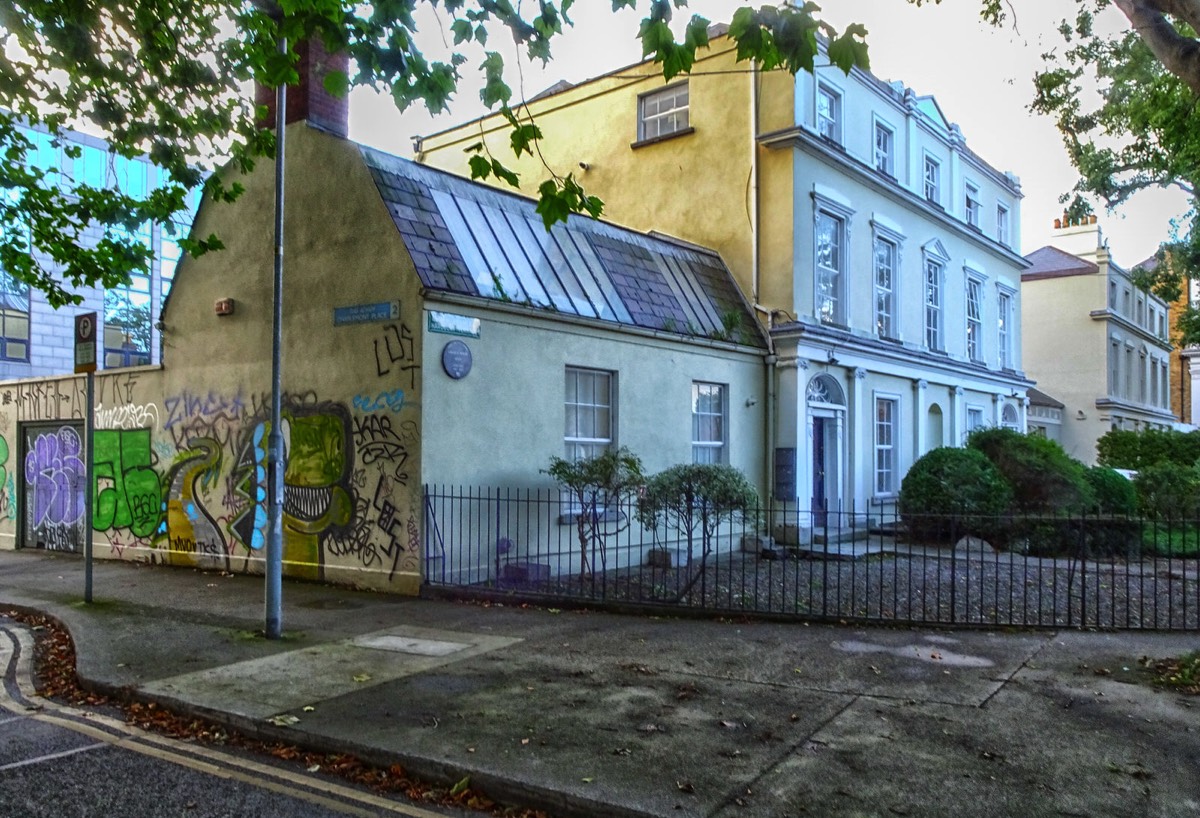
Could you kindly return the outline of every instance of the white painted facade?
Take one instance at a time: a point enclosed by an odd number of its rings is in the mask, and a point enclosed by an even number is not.
[[[772,335],[776,346],[779,405],[775,496],[818,511],[891,512],[905,471],[924,453],[939,446],[961,445],[970,429],[991,424],[1025,430],[1028,381],[1021,372],[1020,275],[1026,263],[1016,251],[1021,193],[1016,176],[996,171],[967,149],[962,133],[945,119],[934,100],[856,70],[848,74],[820,68],[815,75],[799,74],[795,84],[795,128],[759,137],[762,145],[793,152],[794,278],[792,316],[774,316]],[[785,465],[794,458],[794,476]]]

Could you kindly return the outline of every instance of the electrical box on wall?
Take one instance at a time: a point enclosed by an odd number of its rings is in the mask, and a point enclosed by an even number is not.
[[[216,316],[227,316],[234,314],[235,304],[234,298],[224,298],[215,300],[214,309]]]

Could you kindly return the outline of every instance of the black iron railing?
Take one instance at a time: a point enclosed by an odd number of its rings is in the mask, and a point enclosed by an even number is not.
[[[698,608],[716,613],[784,615],[795,618],[939,625],[1189,630],[1200,629],[1200,519],[1147,519],[1099,515],[901,516],[893,509],[829,511],[819,516],[788,503],[723,516],[707,531],[639,525],[635,501],[612,504],[583,517],[569,499],[552,489],[488,489],[426,486],[425,583],[532,599],[574,599],[587,602]]]

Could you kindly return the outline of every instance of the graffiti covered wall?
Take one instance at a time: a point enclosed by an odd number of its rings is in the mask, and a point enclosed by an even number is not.
[[[86,402],[83,376],[0,384],[0,547],[73,548],[82,538],[84,491],[92,491],[96,556],[234,572],[262,572],[267,531],[267,500],[273,248],[261,238],[272,231],[274,184],[270,166],[241,179],[246,191],[235,205],[202,207],[194,230],[221,236],[226,250],[183,261],[163,317],[164,365],[96,375],[94,482],[86,487],[81,439]],[[285,297],[283,407],[280,430],[284,443],[284,574],[415,594],[419,583],[422,506],[420,475],[422,360],[420,289],[412,261],[354,145],[311,129],[289,128],[288,293]],[[379,320],[347,324],[335,320],[335,309],[382,303],[399,306]],[[227,298],[238,305],[233,315],[214,315],[213,302]]]
[[[98,378],[92,520],[98,556],[234,572],[261,572],[267,533],[267,438],[270,428],[270,395],[240,391],[148,395],[164,379],[158,370]],[[410,464],[419,437],[415,412],[372,400],[363,412],[354,402],[322,401],[316,392],[285,393],[281,417],[285,452],[284,559],[286,575],[307,579],[344,581],[375,587],[391,587],[400,576],[416,577],[420,567],[418,520],[420,493]],[[30,390],[43,391],[47,383],[0,385],[0,417],[0,526],[23,546],[78,551],[83,540],[85,473],[82,422],[73,416],[76,401],[72,379],[50,385],[73,397],[64,418],[51,419],[44,403],[24,400]],[[14,468],[23,473],[23,521],[15,505]],[[104,402],[118,378],[129,392],[122,403]],[[20,451],[11,441],[14,425],[25,429]]]

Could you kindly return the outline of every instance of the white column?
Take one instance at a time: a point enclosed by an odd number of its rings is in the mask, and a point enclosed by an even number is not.
[[[873,472],[874,408],[870,401],[865,382],[867,369],[860,367],[854,369],[850,384],[851,396],[847,426],[850,431],[848,468],[850,472],[851,496],[847,499],[856,511],[865,511],[870,494],[870,482]]]
[[[913,382],[914,394],[914,405],[913,416],[915,449],[914,454],[914,461],[926,452],[927,443],[926,438],[926,394],[928,383],[923,378]]]
[[[961,446],[965,443],[964,429],[965,425],[962,415],[964,411],[963,402],[964,389],[960,386],[954,386],[950,391],[950,397],[949,416],[948,445]]]

